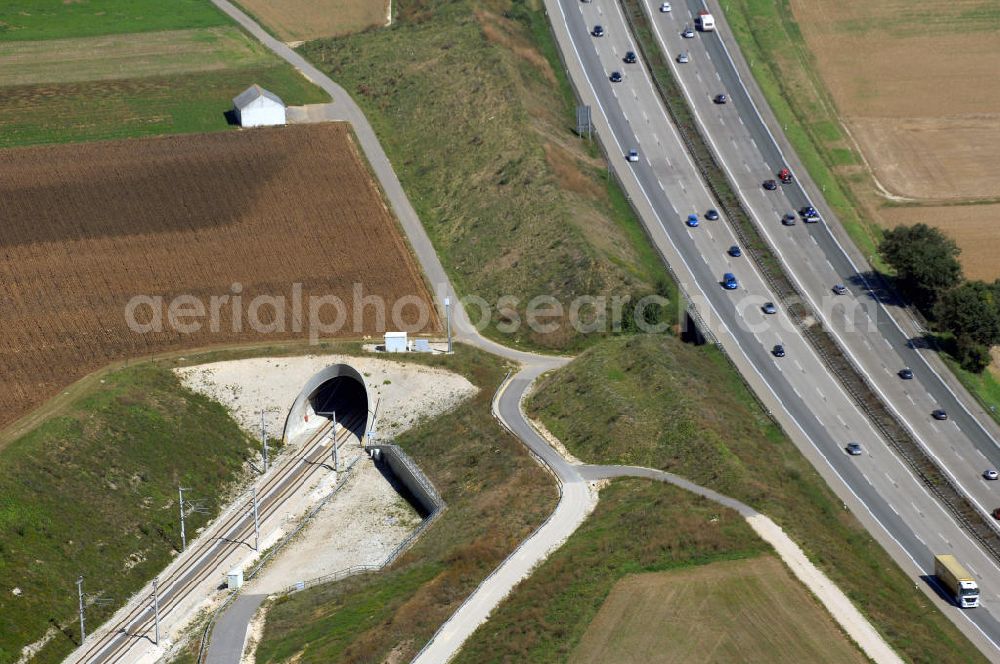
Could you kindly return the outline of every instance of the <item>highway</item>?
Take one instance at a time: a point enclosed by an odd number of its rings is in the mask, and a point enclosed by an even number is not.
[[[607,0],[584,3],[574,0],[547,0],[546,5],[571,77],[585,103],[592,106],[595,125],[615,170],[653,239],[725,349],[764,401],[775,404],[773,411],[807,456],[876,536],[914,577],[931,573],[934,553],[953,552],[973,570],[984,588],[982,609],[962,612],[939,601],[944,611],[994,657],[999,654],[1000,626],[994,614],[1000,609],[1000,570],[957,525],[883,442],[783,312],[768,318],[758,308],[765,301],[778,301],[750,261],[729,256],[725,249],[738,242],[724,219],[689,229],[682,220],[689,214],[719,207],[706,190],[670,122],[642,65],[623,64],[624,53],[635,49],[618,3]],[[719,283],[724,272],[737,273],[741,288],[724,292]],[[865,453],[860,457],[847,457],[843,447],[850,441],[861,441]],[[747,175],[755,182],[774,176],[763,166]],[[640,151],[640,161],[630,165],[623,156],[634,147]],[[778,342],[785,346],[787,357],[774,358],[769,351]],[[625,74],[622,83],[611,83],[608,74],[615,69]],[[603,38],[589,34],[597,23],[606,29]],[[676,18],[678,34],[690,17]],[[688,42],[695,58],[698,36]],[[725,126],[740,125],[734,116]],[[792,230],[803,231],[801,220]]]
[[[907,312],[899,306],[886,307],[879,299],[877,284],[868,282],[863,275],[872,269],[865,263],[859,268],[830,229],[833,217],[820,198],[809,196],[803,183],[804,169],[792,169],[796,179],[774,191],[765,191],[761,183],[789,165],[737,71],[721,32],[697,33],[691,40],[681,37],[682,30],[703,7],[700,0],[675,3],[672,13],[658,12],[659,2],[643,0],[661,48],[672,57],[671,68],[713,149],[761,230],[806,298],[883,399],[918,440],[924,445],[987,516],[1000,502],[1000,485],[982,479],[984,469],[1000,467],[1000,450],[996,443],[996,422],[984,415],[983,422],[972,416],[929,362],[910,342],[916,331],[906,335],[897,320],[910,321]],[[781,216],[810,204],[821,210],[824,223],[781,226]],[[947,422],[935,421],[929,414],[940,407],[950,414]],[[914,379],[903,381],[897,374],[904,366],[914,369]],[[832,294],[832,285],[845,284],[850,292],[842,297]],[[711,100],[721,92],[730,97],[727,104],[716,104]],[[679,64],[675,57],[682,51],[690,55],[689,63]]]

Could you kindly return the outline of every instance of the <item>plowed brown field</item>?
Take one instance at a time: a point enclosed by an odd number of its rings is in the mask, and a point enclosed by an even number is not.
[[[394,329],[392,309],[404,296],[429,304],[431,299],[408,249],[367,170],[346,126],[330,124],[5,151],[0,167],[0,425],[10,424],[70,383],[109,362],[193,347],[259,340],[380,334],[375,305],[355,312],[352,290],[360,283],[365,295],[381,296],[386,304],[386,328]],[[125,305],[135,296],[162,297],[162,330],[142,333],[129,328]],[[337,296],[345,303],[343,323],[338,333],[310,322],[310,297]],[[181,324],[201,322],[201,330],[183,333],[166,316],[170,302],[182,293],[205,306],[205,315],[178,319]],[[422,325],[413,302],[399,310],[402,327],[431,333],[441,327],[432,306],[426,306],[430,316]],[[334,305],[323,305],[317,319],[332,327],[338,315]],[[272,302],[253,300],[260,295],[285,298],[283,325]],[[152,320],[153,305],[145,304],[137,308],[135,318],[143,324]],[[209,324],[213,297],[217,297],[218,325]],[[301,284],[301,310],[295,307],[297,284]]]

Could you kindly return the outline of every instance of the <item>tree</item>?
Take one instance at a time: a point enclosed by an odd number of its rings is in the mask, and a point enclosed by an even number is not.
[[[924,312],[929,312],[940,295],[962,281],[962,273],[958,258],[960,251],[956,243],[940,231],[925,224],[917,224],[909,227],[901,226],[886,232],[878,250],[887,263],[894,268],[900,289]]]
[[[1000,344],[1000,299],[994,286],[980,281],[966,282],[944,294],[939,300],[935,308],[939,326],[953,334],[959,342],[968,342],[987,347]]]
[[[957,358],[963,368],[968,371],[975,373],[982,373],[990,364],[992,359],[988,347],[964,338],[959,338],[957,345]]]

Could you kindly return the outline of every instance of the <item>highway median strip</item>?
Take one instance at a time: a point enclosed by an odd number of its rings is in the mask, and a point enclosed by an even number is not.
[[[1000,535],[987,518],[948,477],[881,399],[840,347],[834,338],[812,314],[803,297],[793,285],[784,268],[760,233],[752,217],[742,204],[703,136],[662,52],[656,42],[641,0],[622,0],[626,19],[658,93],[696,167],[727,218],[732,220],[732,226],[746,253],[754,260],[771,289],[785,306],[788,314],[847,393],[902,459],[965,529],[995,560],[1000,561]]]

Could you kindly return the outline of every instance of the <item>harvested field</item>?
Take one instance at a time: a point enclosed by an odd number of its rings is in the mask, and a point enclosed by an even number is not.
[[[718,662],[863,662],[867,660],[839,630],[826,612],[773,556],[763,556],[749,560],[725,561],[673,571],[635,575],[624,578],[615,585],[569,660],[583,664],[613,661],[622,664],[649,662],[687,664]]]
[[[288,41],[303,41],[326,37],[346,35],[377,26],[384,26],[387,22],[390,0],[241,0],[240,4],[252,13],[282,39]]]
[[[938,228],[957,242],[962,251],[960,258],[964,273],[968,278],[989,281],[1000,279],[1000,224],[1000,205],[976,205],[901,207],[884,207],[881,214],[887,226],[910,225],[924,223]]]
[[[1000,197],[1000,89],[995,84],[996,71],[1000,71],[1000,5],[980,0],[957,0],[946,4],[905,0],[890,0],[874,3],[857,0],[792,0],[791,8],[819,72],[844,122],[858,141],[879,182],[893,194],[916,199],[953,200]]]
[[[376,307],[353,308],[353,284],[385,301],[386,327],[434,333],[440,326],[432,306],[425,307],[426,319],[402,297],[429,304],[429,295],[411,255],[365,166],[346,125],[330,124],[8,151],[0,167],[0,283],[4,283],[0,335],[0,425],[7,425],[83,375],[107,363],[169,350],[253,340],[339,336],[350,337],[380,333]],[[149,296],[134,311],[132,329],[127,322],[126,305],[133,296]],[[341,310],[329,302],[320,307],[311,296],[336,296],[346,304]],[[190,295],[190,303],[168,315],[179,294]]]
[[[165,31],[151,33],[121,34],[85,38],[38,41],[0,42],[0,86],[11,86],[137,78],[154,76],[163,77],[185,73],[274,64],[270,53],[261,45],[236,28],[227,26],[201,29]]]

